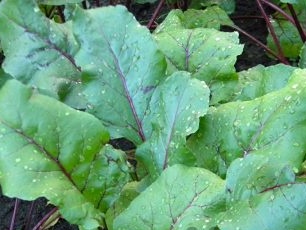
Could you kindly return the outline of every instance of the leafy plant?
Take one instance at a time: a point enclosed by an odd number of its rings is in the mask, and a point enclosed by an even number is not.
[[[237,32],[219,32],[220,25],[234,25],[225,12],[216,6],[204,10],[172,11],[152,35],[147,28],[140,25],[124,7],[120,6],[84,10],[72,1],[43,1],[49,4],[67,3],[68,15],[60,22],[47,16],[35,0],[5,0],[0,3],[0,41],[5,57],[0,74],[0,182],[3,193],[7,196],[30,200],[45,197],[57,207],[52,213],[58,214],[81,229],[258,229],[302,229],[305,223],[305,177],[306,89],[306,70],[281,64],[269,67],[259,66],[237,73],[234,65],[243,48],[239,43]],[[134,151],[126,152],[112,148],[109,142],[117,138],[125,138],[135,145]],[[301,54],[300,67],[304,67],[305,46]]]

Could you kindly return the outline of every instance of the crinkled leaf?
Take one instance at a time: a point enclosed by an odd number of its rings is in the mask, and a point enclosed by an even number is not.
[[[159,178],[133,201],[130,206],[115,219],[114,224],[114,229],[127,229],[139,230],[154,229],[158,230],[165,229],[197,229],[210,228],[216,226],[215,217],[217,213],[224,210],[224,181],[214,174],[205,169],[175,165],[165,170]]]
[[[0,152],[0,178],[1,186],[5,195],[28,200],[32,200],[42,196],[46,197],[53,204],[59,207],[61,213],[69,222],[80,225],[83,229],[92,229],[102,225],[102,213],[108,209],[119,196],[120,191],[129,178],[128,167],[122,153],[107,146],[102,147],[109,139],[109,135],[98,119],[88,114],[74,110],[51,98],[36,93],[15,80],[9,80],[0,91],[0,137],[1,141]]]
[[[251,100],[264,95],[271,92],[278,90],[286,86],[291,75],[296,68],[287,65],[280,64],[268,67],[262,66],[264,65],[259,65],[250,69],[238,73],[239,79],[239,83],[237,88],[237,92],[235,92],[235,97],[231,100],[243,100],[241,101]]]
[[[293,183],[295,180],[295,176],[294,172],[287,161],[280,157],[279,158],[268,155],[270,154],[263,155],[249,154],[244,158],[240,158],[235,160],[230,166],[227,172],[226,181],[226,188],[228,192],[228,201],[234,204],[238,200],[244,200],[248,199],[254,195],[262,192],[270,188],[284,184]],[[276,155],[279,153],[270,153]]]
[[[165,80],[155,91],[152,96],[147,113],[144,120],[146,131],[151,137],[137,149],[136,155],[146,168],[152,177],[157,177],[168,165],[172,165],[177,163],[186,164],[193,164],[194,158],[185,145],[187,136],[197,131],[199,124],[199,118],[207,113],[209,101],[209,90],[205,83],[191,78],[189,73],[183,72],[177,72]],[[147,125],[153,123],[152,127]]]
[[[59,98],[61,100],[65,101],[68,94],[72,93],[76,98],[79,91],[80,73],[80,68],[76,64],[73,56],[78,50],[78,46],[71,32],[71,23],[58,24],[53,21],[46,18],[37,5],[34,0],[18,0],[14,1],[6,0],[0,3],[0,38],[3,50],[6,57],[3,64],[3,69],[17,79],[25,83],[36,87],[43,92]],[[81,97],[79,96],[77,101],[73,101],[69,103],[77,107],[81,106]]]
[[[232,25],[233,23],[227,14],[223,10],[216,6],[212,6],[207,8],[203,10],[188,9],[187,11],[178,10],[174,10],[170,11],[164,21],[156,28],[155,33],[166,32],[170,30],[181,29],[186,28],[184,29],[205,28],[213,28],[219,30],[221,25]]]
[[[260,229],[265,230],[274,230],[297,229],[304,229],[306,224],[306,205],[305,201],[306,197],[306,184],[289,184],[287,185],[283,185],[256,195],[250,199],[237,202],[231,206],[225,214],[220,216],[220,224],[217,226],[222,230],[235,230],[239,229],[256,230]]]
[[[71,3],[79,3],[83,1],[84,0],[38,0],[36,1],[40,4],[53,5],[63,5]]]
[[[234,65],[235,64],[237,55],[241,54],[243,46],[238,44],[239,43],[238,34],[235,32],[231,33],[221,32],[214,29],[202,28],[196,29],[180,29],[163,32],[156,34],[155,37],[160,49],[162,50],[166,57],[168,64],[167,72],[172,73],[178,70],[183,70],[192,73],[192,77],[204,80],[211,89],[212,100],[211,104],[215,104],[226,99],[233,89],[230,86],[237,80],[237,76]],[[223,97],[220,96],[222,91],[226,91],[222,93]]]
[[[199,0],[192,0],[190,4],[189,8],[201,9],[204,7],[208,7],[217,5],[229,14],[234,12],[235,8],[235,0]]]
[[[306,43],[305,43],[302,48],[301,51],[300,56],[299,67],[302,68],[306,68]]]
[[[84,75],[85,89],[84,94],[88,101],[88,111],[98,117],[109,129],[113,137],[124,137],[132,141],[137,144],[141,143],[145,138],[142,121],[146,111],[152,94],[164,75],[165,67],[164,56],[158,51],[150,33],[145,27],[140,26],[133,16],[122,6],[85,10],[77,9],[74,16],[74,30],[77,38],[81,45],[81,48],[76,56],[77,62],[86,73]],[[114,26],[114,17],[116,20],[116,26]]]
[[[216,108],[211,108],[206,116],[201,120],[199,131],[189,139],[189,146],[195,154],[198,160],[198,165],[207,168],[220,175],[225,176],[227,168],[233,160],[246,154],[258,154],[277,153],[274,157],[280,157],[290,165],[298,170],[300,169],[306,147],[305,141],[306,135],[306,121],[305,117],[306,109],[306,71],[299,69],[294,71],[287,86],[277,91],[270,93],[251,101],[227,103]]]

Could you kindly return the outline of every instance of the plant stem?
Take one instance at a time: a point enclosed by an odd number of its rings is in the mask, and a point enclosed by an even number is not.
[[[161,9],[165,2],[165,0],[160,0],[160,1],[151,18],[148,24],[147,23],[147,27],[149,30],[152,26],[157,17],[160,12]]]
[[[261,1],[265,1],[263,0],[256,0],[260,11],[261,11],[261,13],[264,18],[269,31],[276,46],[278,53],[277,55],[279,60],[283,63],[285,64],[289,64],[289,63],[284,56],[279,40],[271,23],[268,16],[265,11],[262,5]]]
[[[100,4],[100,0],[95,0],[96,7],[100,7],[101,5]]]
[[[287,3],[288,8],[292,16],[296,27],[303,42],[303,43],[306,42],[306,33],[303,29],[301,25],[299,20],[298,19],[297,15],[292,5],[292,4]]]
[[[236,30],[242,34],[246,36],[260,46],[267,52],[277,59],[282,62],[282,60],[280,60],[278,55],[276,53],[263,43],[250,34],[238,27],[239,26],[233,25],[226,25],[229,27]]]
[[[64,15],[62,6],[57,6],[57,11],[62,23],[63,23],[67,20],[65,20],[65,15]]]
[[[34,230],[39,230],[42,225],[56,212],[58,211],[58,208],[56,207],[54,208],[48,213],[37,223],[33,229]]]
[[[27,215],[26,221],[25,228],[24,230],[28,230],[30,229],[30,225],[32,217],[32,214],[35,203],[35,201],[32,201],[31,204],[29,211]]]
[[[15,201],[13,213],[11,220],[10,226],[9,230],[14,230],[15,221],[18,207],[19,207],[20,200],[17,198],[16,197]]]
[[[289,21],[294,25],[295,25],[295,21],[294,20],[291,16],[278,6],[266,0],[263,0],[261,1],[270,7],[278,12],[282,15]]]

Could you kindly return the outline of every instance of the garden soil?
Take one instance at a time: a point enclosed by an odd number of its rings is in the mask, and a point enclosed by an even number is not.
[[[254,0],[236,0],[237,5],[236,10],[232,17],[236,25],[254,36],[261,41],[265,43],[267,32],[264,21],[261,19],[247,18],[247,16],[253,16],[258,15],[258,9]],[[43,197],[34,202],[24,201],[19,201],[19,205],[17,210],[15,224],[12,229],[17,230],[30,230],[53,208]],[[252,42],[244,36],[240,36],[240,41],[245,45],[244,52],[238,58],[236,69],[239,71],[244,70],[257,65],[258,64],[262,64],[266,66],[272,65],[277,63],[276,61],[271,59],[265,54],[264,50]],[[14,210],[16,200],[1,195],[1,187],[0,190],[0,230],[9,230]],[[152,5],[148,4],[143,5],[131,5],[131,10],[139,21],[145,25],[151,17],[156,7],[156,3]],[[71,225],[62,219],[61,219],[50,229],[59,230],[78,230],[77,226]],[[128,149],[132,147],[129,142],[122,140],[117,140],[112,142],[115,148]],[[0,56],[0,64],[4,58]],[[166,6],[163,11],[167,11]],[[225,27],[224,30],[229,31]]]

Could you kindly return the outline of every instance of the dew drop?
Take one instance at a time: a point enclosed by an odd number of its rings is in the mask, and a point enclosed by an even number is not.
[[[15,161],[17,163],[21,161],[21,159],[20,158],[16,158]]]

